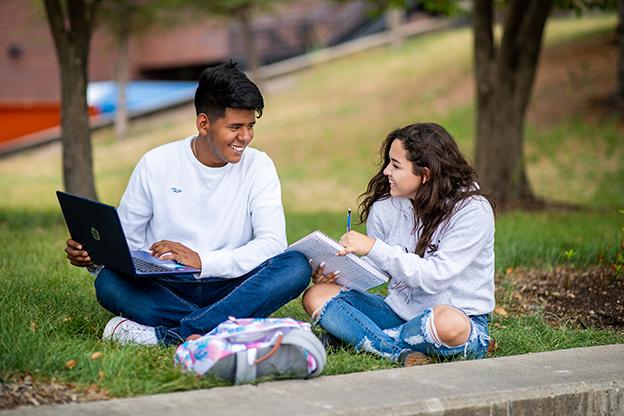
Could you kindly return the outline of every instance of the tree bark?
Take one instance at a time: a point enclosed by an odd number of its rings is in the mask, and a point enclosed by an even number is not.
[[[61,116],[63,168],[64,187],[68,192],[95,199],[97,198],[94,181],[90,130],[88,124],[88,113],[86,93],[88,79],[87,70],[89,48],[96,10],[100,0],[73,0],[67,3],[59,0],[45,0],[46,13],[55,44],[61,75]]]
[[[508,5],[500,48],[496,44],[493,33],[494,19],[494,5],[492,0],[475,0],[473,29],[474,34],[475,65],[477,100],[476,151],[476,169],[484,190],[492,194],[501,208],[519,204],[534,203],[535,199],[526,174],[523,149],[525,116],[533,85],[541,47],[544,27],[552,5],[552,0],[511,0]]]
[[[386,13],[385,17],[386,21],[387,29],[390,34],[391,38],[391,47],[395,49],[399,49],[403,43],[404,37],[403,29],[402,27],[405,13],[404,10],[398,7],[391,7]]]
[[[129,79],[129,45],[131,21],[131,7],[129,7],[128,0],[119,0],[118,6],[119,10],[119,17],[117,39],[117,58],[115,72],[117,87],[117,102],[115,116],[115,132],[117,140],[122,140],[127,136],[128,128],[127,90],[127,86]]]
[[[252,78],[256,84],[260,85],[259,73],[260,61],[258,54],[257,47],[252,31],[252,5],[245,5],[240,8],[237,13],[239,22],[241,26],[241,31],[248,69]]]
[[[617,78],[618,82],[616,94],[616,98],[620,106],[624,106],[624,0],[619,0],[619,15],[617,31],[618,45],[619,55],[618,59]]]

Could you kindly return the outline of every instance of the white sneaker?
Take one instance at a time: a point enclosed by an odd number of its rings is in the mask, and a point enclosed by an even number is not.
[[[127,344],[132,343],[142,345],[157,345],[158,341],[156,336],[154,327],[139,324],[126,318],[123,318],[118,316],[111,319],[107,324],[103,333],[103,340],[115,341],[121,344]]]

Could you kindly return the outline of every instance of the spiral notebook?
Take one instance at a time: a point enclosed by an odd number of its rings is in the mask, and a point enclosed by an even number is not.
[[[286,251],[298,251],[304,254],[311,261],[314,268],[320,263],[325,262],[324,272],[328,273],[338,270],[341,272],[335,282],[349,288],[364,291],[387,282],[389,278],[386,274],[371,263],[364,259],[350,253],[345,256],[337,256],[335,253],[343,248],[340,244],[330,237],[320,231],[315,231],[297,241],[289,246]]]

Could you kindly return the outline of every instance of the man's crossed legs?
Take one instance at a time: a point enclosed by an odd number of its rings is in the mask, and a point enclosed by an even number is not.
[[[171,275],[154,278],[138,278],[121,274],[107,268],[101,269],[95,281],[96,297],[104,308],[115,314],[128,319],[112,318],[104,332],[104,337],[114,339],[120,342],[133,342],[141,344],[157,344],[174,345],[183,342],[189,335],[196,334],[204,335],[231,316],[239,318],[256,317],[266,317],[291,300],[299,296],[308,286],[311,274],[311,267],[305,256],[298,252],[285,252],[268,260],[242,277],[232,279],[214,278],[197,279],[189,275]]]

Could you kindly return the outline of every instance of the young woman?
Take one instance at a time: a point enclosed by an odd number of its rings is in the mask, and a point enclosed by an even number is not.
[[[387,297],[348,290],[334,283],[336,274],[324,274],[320,266],[313,274],[314,285],[307,290],[303,299],[304,308],[312,318],[332,335],[355,346],[357,351],[367,351],[402,363],[407,366],[428,362],[431,357],[450,357],[481,358],[486,354],[490,340],[488,333],[488,314],[494,309],[494,205],[491,199],[480,192],[476,173],[463,156],[450,134],[442,126],[432,123],[417,123],[392,131],[381,146],[383,165],[369,183],[366,192],[361,195],[361,222],[366,221],[368,236],[352,230],[341,237],[340,244],[345,248],[337,254],[354,253],[367,258],[391,276]]]

